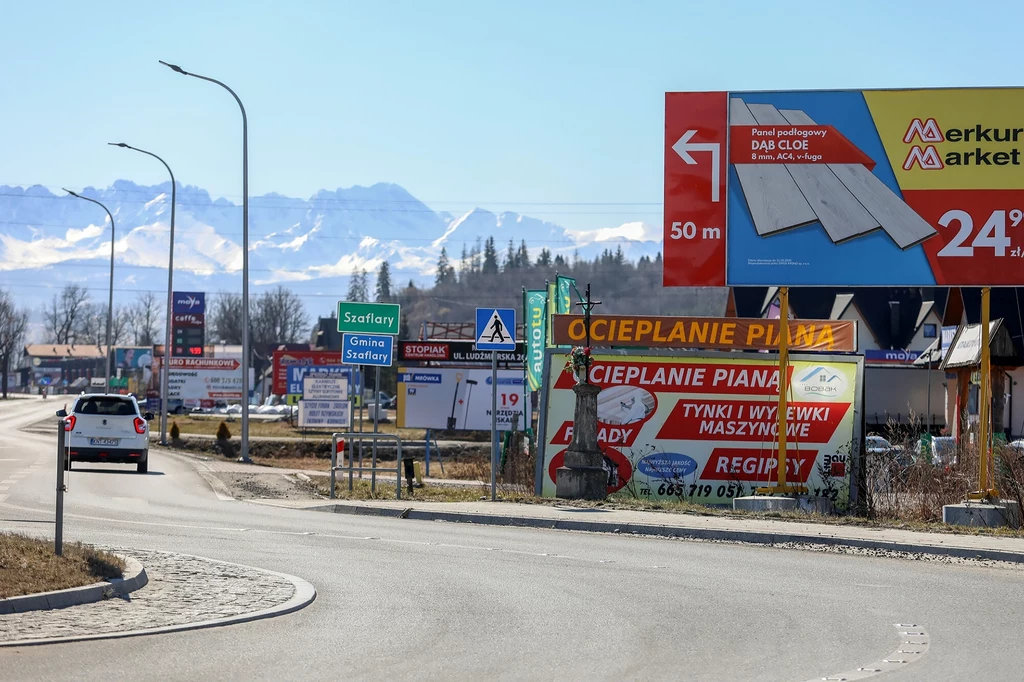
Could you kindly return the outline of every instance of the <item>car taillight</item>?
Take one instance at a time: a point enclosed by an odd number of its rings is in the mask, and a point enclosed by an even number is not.
[[[145,434],[146,432],[147,424],[145,420],[140,417],[136,417],[134,420],[134,428],[138,434]]]
[[[72,415],[65,418],[65,431],[69,431],[69,432],[73,430],[76,422],[76,416]]]

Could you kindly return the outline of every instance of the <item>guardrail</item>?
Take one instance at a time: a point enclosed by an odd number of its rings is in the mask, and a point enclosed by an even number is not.
[[[402,475],[402,445],[401,438],[395,434],[348,432],[332,434],[332,445],[330,479],[330,498],[335,500],[336,471],[348,472],[348,490],[353,491],[353,473],[367,471],[371,473],[371,492],[375,492],[377,471],[390,472],[390,467],[384,468],[377,468],[377,449],[373,448],[371,467],[364,467],[361,453],[359,459],[359,466],[355,467],[355,444],[364,440],[370,440],[375,443],[380,440],[395,441],[397,450],[394,469],[395,475],[396,499],[401,499]],[[347,466],[338,466],[338,447],[339,441],[343,441],[343,459],[347,462]],[[346,449],[349,456],[344,456]]]

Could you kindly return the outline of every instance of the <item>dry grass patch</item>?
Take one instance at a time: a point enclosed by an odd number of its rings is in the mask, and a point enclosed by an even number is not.
[[[307,429],[304,435],[303,430],[285,420],[281,421],[265,421],[251,418],[249,422],[249,432],[252,437],[305,438],[311,440],[330,440],[333,431]],[[177,423],[182,436],[195,435],[214,436],[221,422],[226,422],[233,438],[238,438],[241,428],[240,415],[234,415],[232,420],[228,415],[219,415],[207,418],[181,415],[170,417]],[[379,424],[379,432],[384,433],[396,433],[404,440],[413,440],[422,441],[426,435],[423,429],[398,429],[393,421]],[[373,432],[372,421],[364,420],[363,429],[367,432]]]
[[[49,540],[40,540],[20,535],[0,533],[0,598],[72,588],[97,583],[109,578],[121,578],[126,564],[123,560],[109,553],[96,550],[80,543],[64,543],[64,555],[59,557],[55,555],[53,542]]]

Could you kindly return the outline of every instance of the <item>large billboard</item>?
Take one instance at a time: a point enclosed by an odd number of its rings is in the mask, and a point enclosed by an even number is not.
[[[492,376],[490,369],[468,369],[431,367],[423,368],[399,369],[398,386],[397,424],[399,428],[419,428],[449,430],[489,430],[491,426]],[[524,379],[522,369],[514,370],[498,370],[497,403],[497,425],[499,430],[510,430],[514,421],[521,430],[526,425],[523,392]]]
[[[287,395],[289,391],[289,375],[288,368],[294,365],[305,366],[316,366],[341,365],[341,351],[293,351],[275,350],[273,354],[273,373],[272,390],[275,395]],[[300,389],[294,393],[300,393]]]
[[[649,354],[592,356],[591,381],[603,388],[598,397],[599,442],[609,474],[609,494],[648,500],[679,499],[711,504],[729,504],[733,498],[750,494],[758,487],[777,483],[777,456],[779,365],[771,359],[725,354],[694,356],[662,356]],[[828,497],[841,506],[848,502],[861,370],[859,358],[848,356],[795,356],[790,364],[790,398],[787,415],[787,482],[806,485],[813,496]],[[572,440],[575,399],[573,377],[565,371],[559,354],[548,354],[543,440],[542,495],[554,497],[556,473]]]
[[[664,282],[665,286],[991,286],[1024,284],[1024,171],[1022,167],[1024,88],[915,90],[666,93],[664,219],[665,251]]]

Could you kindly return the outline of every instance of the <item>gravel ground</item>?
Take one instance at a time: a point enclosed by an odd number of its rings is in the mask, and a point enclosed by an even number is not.
[[[161,552],[115,549],[117,553],[133,556],[146,568],[149,579],[147,586],[124,597],[60,609],[46,610],[0,616],[0,642],[70,637],[141,630],[194,623],[260,611],[285,602],[295,593],[294,585],[285,578],[253,568],[222,563],[196,557]]]

